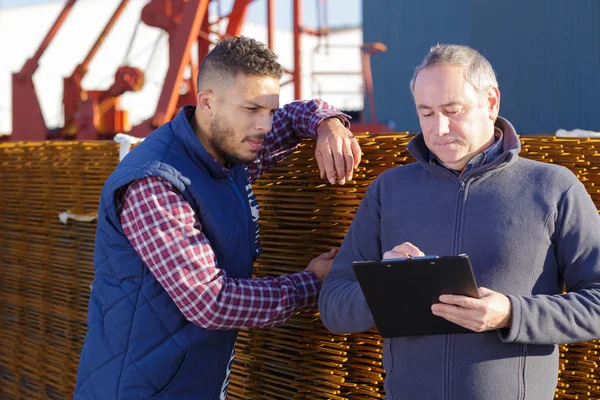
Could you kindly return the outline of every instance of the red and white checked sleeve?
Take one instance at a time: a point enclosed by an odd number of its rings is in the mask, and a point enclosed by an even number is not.
[[[297,311],[314,309],[317,301],[319,284],[316,274],[306,271],[278,277],[267,277],[259,279],[235,279],[227,276],[226,272],[217,266],[215,255],[192,208],[167,180],[156,177],[147,177],[132,183],[125,192],[120,215],[120,220],[125,234],[150,271],[171,297],[179,309],[190,322],[207,329],[220,330],[275,326],[283,323]]]
[[[299,100],[287,104],[275,111],[271,131],[267,133],[265,140],[253,163],[249,164],[249,182],[254,182],[267,170],[281,162],[286,156],[298,148],[302,139],[316,138],[318,125],[322,120],[332,117],[338,117],[348,129],[350,127],[349,116],[322,100],[315,99],[311,100]]]

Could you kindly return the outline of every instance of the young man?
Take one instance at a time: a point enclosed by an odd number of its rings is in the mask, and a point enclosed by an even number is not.
[[[558,371],[558,344],[587,341],[600,338],[600,216],[582,183],[566,168],[519,158],[520,142],[512,124],[498,116],[500,96],[494,72],[488,61],[476,51],[465,46],[439,45],[434,47],[416,70],[411,86],[422,130],[407,146],[418,162],[385,171],[369,188],[322,288],[319,305],[323,323],[333,332],[358,332],[373,328],[374,321],[351,268],[352,261],[412,256],[469,254],[480,289],[481,299],[444,295],[432,307],[432,313],[478,333],[391,338],[384,341],[385,392],[389,399],[503,400],[508,399],[548,400],[554,397]],[[570,293],[562,295],[563,283]]]
[[[223,40],[206,56],[199,73],[197,107],[185,107],[174,119],[157,130],[125,157],[104,185],[101,197],[95,252],[95,274],[89,306],[88,329],[81,355],[75,399],[225,399],[238,329],[282,324],[297,311],[312,309],[316,304],[320,283],[328,273],[335,249],[312,260],[305,271],[275,278],[252,279],[253,264],[260,252],[258,237],[258,205],[249,185],[268,168],[275,165],[298,146],[301,139],[317,137],[316,154],[322,177],[343,184],[360,161],[360,148],[348,129],[345,116],[322,101],[294,102],[279,109],[279,81],[283,72],[274,54],[263,45],[252,39],[239,37]]]

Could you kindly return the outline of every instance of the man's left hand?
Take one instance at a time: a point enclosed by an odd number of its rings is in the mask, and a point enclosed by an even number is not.
[[[503,328],[511,327],[512,306],[508,297],[502,294],[480,286],[479,291],[480,299],[465,296],[449,295],[442,295],[439,299],[442,304],[435,304],[431,306],[432,313],[445,319],[475,332],[480,332]]]
[[[354,135],[344,125],[337,117],[332,117],[321,121],[317,129],[317,142],[315,152],[315,156],[320,172],[320,176],[323,180],[326,176],[331,185],[337,182],[341,185],[352,179],[353,170],[358,166],[361,160],[361,149]]]

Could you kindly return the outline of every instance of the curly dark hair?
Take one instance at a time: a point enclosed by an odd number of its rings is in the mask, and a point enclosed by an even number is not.
[[[222,79],[231,78],[236,76],[240,73],[252,76],[265,76],[281,78],[283,74],[283,70],[277,59],[277,55],[270,50],[266,45],[251,38],[240,36],[227,38],[218,43],[205,57],[200,68],[198,75],[198,88],[202,89],[212,76],[217,76]]]

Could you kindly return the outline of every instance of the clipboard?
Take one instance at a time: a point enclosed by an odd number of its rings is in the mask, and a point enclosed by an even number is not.
[[[477,285],[468,255],[463,254],[458,256],[430,256],[402,259],[394,259],[379,261],[354,261],[352,266],[380,334],[383,338],[464,333],[475,333],[435,315],[431,312],[431,305],[439,302],[439,296],[443,294],[463,295],[479,298]]]

